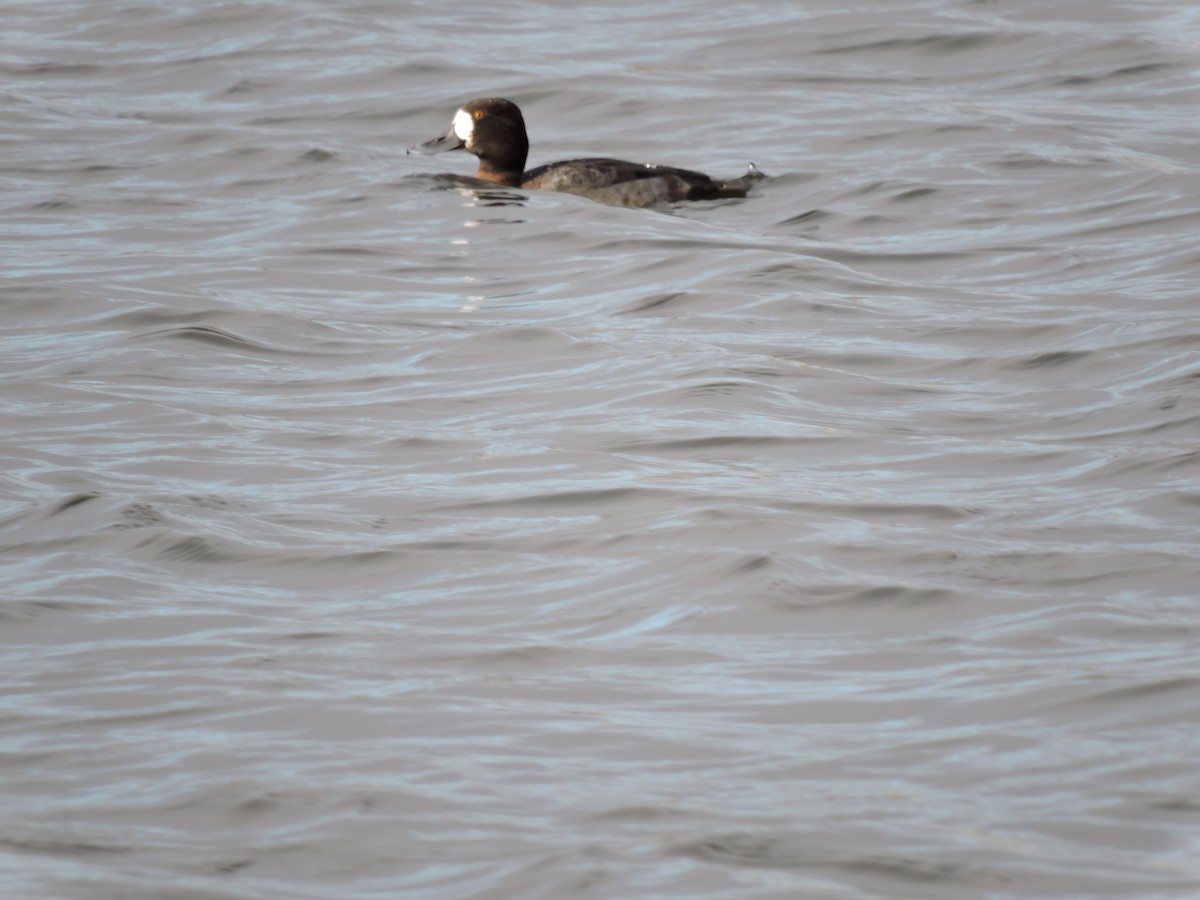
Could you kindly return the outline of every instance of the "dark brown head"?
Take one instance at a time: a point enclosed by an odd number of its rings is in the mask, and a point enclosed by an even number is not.
[[[474,99],[456,111],[450,130],[444,135],[413,149],[423,153],[436,153],[464,148],[479,158],[478,178],[514,187],[520,184],[528,152],[528,139],[522,115],[518,107],[508,100],[498,98]]]

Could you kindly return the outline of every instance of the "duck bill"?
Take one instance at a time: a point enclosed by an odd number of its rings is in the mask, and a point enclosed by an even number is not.
[[[457,136],[453,126],[447,133],[437,138],[409,148],[407,152],[425,155],[431,155],[465,148],[465,142]]]

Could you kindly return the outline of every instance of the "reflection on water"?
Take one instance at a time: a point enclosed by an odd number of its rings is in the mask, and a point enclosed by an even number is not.
[[[527,193],[515,189],[499,187],[493,183],[475,178],[447,173],[442,173],[432,177],[437,190],[453,190],[469,200],[468,206],[522,206],[527,198]]]

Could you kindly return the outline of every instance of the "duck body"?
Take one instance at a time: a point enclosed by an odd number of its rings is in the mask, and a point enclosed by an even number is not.
[[[662,165],[646,165],[610,158],[580,158],[552,163],[524,171],[529,145],[523,117],[518,107],[510,101],[498,97],[472,100],[456,112],[450,130],[444,135],[413,148],[410,152],[433,153],[464,149],[480,158],[476,178],[504,186],[533,190],[549,190],[577,194],[614,205],[647,206],[657,203],[745,196],[752,182],[764,176],[752,165],[744,177],[725,181],[716,180],[703,173]]]

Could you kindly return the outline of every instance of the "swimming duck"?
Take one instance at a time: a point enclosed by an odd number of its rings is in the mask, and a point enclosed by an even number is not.
[[[428,154],[464,149],[479,157],[478,179],[507,187],[535,190],[554,190],[582,195],[607,203],[640,207],[655,203],[745,196],[752,182],[765,176],[752,164],[742,178],[720,181],[702,173],[663,165],[640,164],[609,158],[585,158],[556,162],[525,171],[529,143],[523,116],[516,104],[502,98],[485,98],[469,101],[455,113],[450,129],[443,135],[412,148],[408,152]]]

